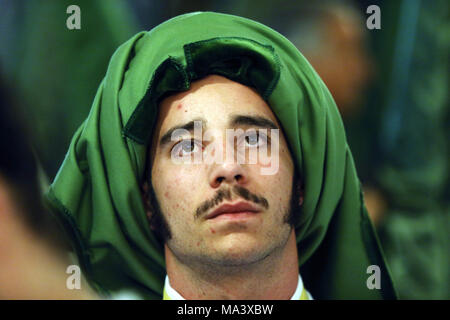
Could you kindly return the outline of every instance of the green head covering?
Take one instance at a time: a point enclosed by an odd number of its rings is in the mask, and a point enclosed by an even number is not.
[[[364,207],[361,189],[340,116],[331,95],[322,81],[301,53],[283,36],[262,24],[236,16],[207,12],[182,15],[165,22],[148,32],[140,32],[118,48],[111,60],[105,77],[100,85],[88,117],[74,135],[69,150],[48,194],[51,203],[57,208],[73,238],[83,268],[88,278],[95,287],[110,292],[121,289],[133,289],[146,298],[161,298],[164,284],[165,266],[163,247],[149,227],[142,200],[140,186],[144,178],[148,146],[157,114],[158,102],[166,95],[188,89],[191,82],[210,74],[218,74],[255,88],[268,103],[282,125],[298,170],[304,182],[304,200],[302,212],[296,228],[301,273],[306,287],[316,299],[365,299],[395,298],[395,292],[379,244]],[[380,267],[381,289],[369,290],[367,268],[372,264]]]

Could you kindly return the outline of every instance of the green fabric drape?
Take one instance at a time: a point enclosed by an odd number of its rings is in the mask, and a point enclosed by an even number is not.
[[[51,202],[58,210],[73,238],[83,267],[88,278],[95,287],[110,292],[121,289],[133,289],[146,298],[158,299],[162,296],[165,268],[162,246],[150,231],[144,210],[139,186],[143,178],[148,143],[157,112],[158,101],[167,94],[188,89],[190,82],[210,73],[217,73],[255,88],[268,103],[282,125],[296,164],[305,184],[305,196],[302,214],[296,227],[300,266],[306,287],[316,299],[366,299],[395,298],[395,292],[379,244],[364,207],[360,185],[338,111],[329,92],[319,77],[298,50],[285,38],[275,31],[259,23],[236,16],[207,12],[182,15],[169,20],[148,32],[141,32],[119,47],[111,59],[106,76],[100,85],[89,116],[75,134],[65,159],[52,185],[48,196]],[[372,264],[380,267],[381,289],[367,289],[367,268]]]

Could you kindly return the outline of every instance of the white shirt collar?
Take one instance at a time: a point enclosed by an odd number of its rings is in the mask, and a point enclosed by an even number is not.
[[[166,275],[165,280],[164,290],[170,298],[172,300],[185,300],[176,290],[171,287],[169,280],[168,275]]]
[[[165,284],[164,289],[167,294],[170,298],[172,300],[185,300],[176,290],[171,287],[169,279],[167,275],[166,274],[165,280]],[[295,291],[290,300],[299,300],[303,290],[303,283],[300,274],[298,276],[298,280],[297,287]],[[310,300],[312,300],[312,296],[311,296],[308,291],[307,294]]]

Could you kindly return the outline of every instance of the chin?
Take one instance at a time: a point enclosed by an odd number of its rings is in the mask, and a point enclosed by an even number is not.
[[[213,259],[217,265],[228,266],[243,266],[252,264],[260,261],[266,258],[272,252],[271,248],[263,248],[259,243],[258,245],[249,243],[244,243],[242,240],[240,243],[230,244],[232,243],[226,244],[222,246],[214,248],[214,254],[210,256],[212,261]]]

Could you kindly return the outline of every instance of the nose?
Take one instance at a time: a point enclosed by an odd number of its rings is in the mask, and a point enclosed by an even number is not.
[[[248,178],[247,174],[245,170],[239,163],[235,162],[224,162],[226,163],[216,165],[211,172],[210,177],[210,184],[212,188],[219,188],[223,183],[227,183],[231,185],[236,185],[234,184],[242,185],[246,185]]]

